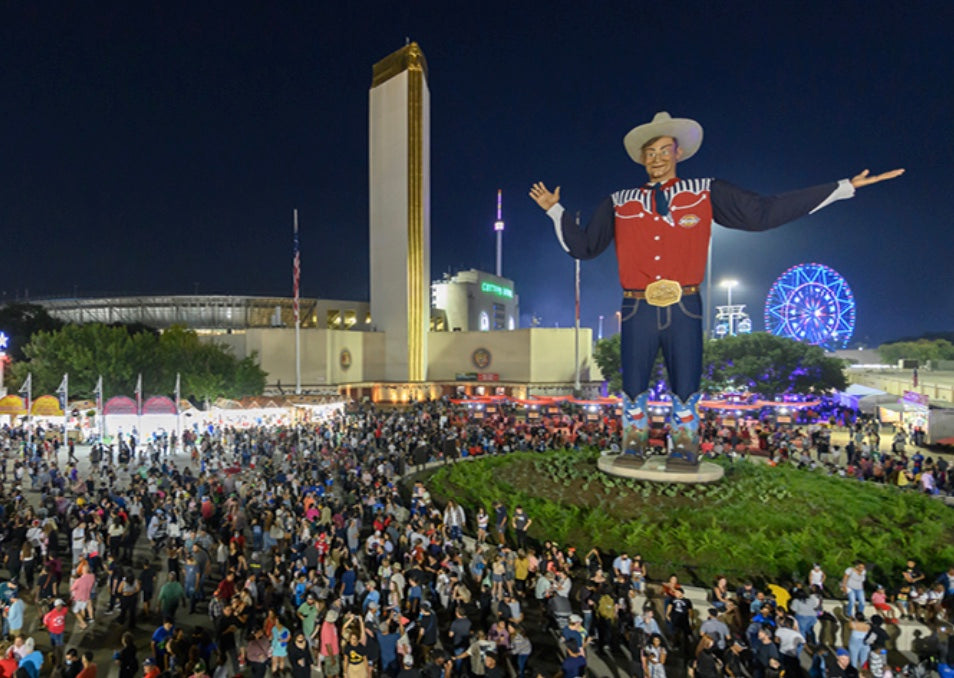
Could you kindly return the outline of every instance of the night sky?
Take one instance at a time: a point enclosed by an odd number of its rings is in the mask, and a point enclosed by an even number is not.
[[[623,151],[622,135],[660,110],[699,120],[706,131],[703,147],[679,172],[683,178],[716,176],[761,193],[775,193],[852,176],[861,170],[908,169],[902,178],[860,190],[856,198],[766,234],[716,230],[713,279],[737,278],[734,300],[745,304],[761,330],[762,308],[772,281],[789,267],[806,261],[828,264],[848,279],[857,300],[856,340],[870,344],[931,330],[954,330],[954,219],[942,201],[953,192],[954,6],[950,1],[903,3],[470,3],[238,2],[223,3],[129,2],[6,2],[0,10],[0,215],[4,298],[190,293],[291,295],[291,209],[301,213],[302,296],[368,299],[368,91],[373,63],[414,39],[429,60],[432,122],[432,275],[471,266],[493,271],[496,189],[504,191],[504,274],[516,281],[525,326],[534,314],[546,326],[573,324],[573,263],[556,242],[550,221],[526,195],[533,180],[562,186],[564,206],[587,215],[611,191],[641,185],[646,175]],[[583,324],[596,328],[598,315],[605,314],[604,334],[614,332],[619,293],[614,250],[583,264]]]

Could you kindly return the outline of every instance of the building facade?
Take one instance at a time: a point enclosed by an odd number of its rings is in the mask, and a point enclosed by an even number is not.
[[[470,269],[431,283],[431,302],[435,317],[444,321],[436,326],[432,324],[432,329],[456,332],[514,330],[519,328],[519,298],[512,280],[474,269]]]
[[[145,296],[35,301],[55,317],[66,322],[139,323],[162,330],[178,324],[194,330],[206,340],[228,346],[239,359],[254,355],[267,376],[268,389],[295,388],[295,333],[291,298],[187,295],[183,296]],[[429,331],[426,360],[427,382],[479,382],[491,392],[501,383],[509,390],[521,384],[536,393],[565,392],[573,386],[577,367],[573,329],[535,328],[495,331],[492,324],[485,330],[461,327],[458,331]],[[407,400],[417,380],[392,378],[386,366],[386,332],[373,331],[368,302],[302,299],[301,362],[303,388],[307,391],[358,383],[388,383]],[[513,289],[512,281],[477,271],[468,271],[451,289],[477,299],[470,306],[464,298],[459,311],[467,322],[483,323],[482,314],[491,313],[500,289]],[[582,382],[601,379],[592,357],[592,330],[581,327],[579,367]],[[497,318],[498,325],[518,316],[517,298],[504,292],[506,315]],[[486,290],[488,284],[496,286],[491,293]]]
[[[385,333],[385,369],[388,380],[422,381],[426,379],[427,341],[430,324],[429,284],[430,276],[430,101],[425,57],[417,43],[412,42],[374,65],[369,97],[370,273],[371,309],[374,327]]]
[[[209,334],[244,331],[250,328],[271,328],[294,327],[293,298],[231,295],[152,295],[144,296],[56,299],[34,301],[54,317],[68,323],[142,324],[161,330],[177,325],[185,326],[201,334]],[[367,302],[357,301],[302,298],[300,302],[301,327],[350,330],[367,330],[371,328],[370,306]]]

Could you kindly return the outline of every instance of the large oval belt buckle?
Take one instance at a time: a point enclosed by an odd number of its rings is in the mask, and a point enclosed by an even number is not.
[[[648,304],[659,307],[667,307],[677,303],[681,300],[682,294],[682,286],[677,281],[669,280],[658,280],[648,285],[645,289],[645,298]]]

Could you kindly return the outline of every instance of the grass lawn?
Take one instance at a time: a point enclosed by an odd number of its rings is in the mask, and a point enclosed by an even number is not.
[[[806,575],[813,562],[821,562],[833,591],[845,569],[857,558],[869,564],[869,581],[895,589],[907,557],[915,558],[929,576],[935,576],[954,563],[954,511],[941,502],[917,493],[788,467],[772,467],[756,463],[725,463],[726,477],[716,484],[689,486],[650,483],[608,476],[597,470],[598,451],[525,453],[481,459],[438,469],[425,482],[436,499],[455,498],[465,506],[471,519],[481,503],[492,516],[491,503],[500,498],[511,511],[519,503],[533,519],[531,537],[575,546],[581,558],[593,545],[606,552],[640,553],[649,566],[650,577],[657,580],[675,571],[688,581],[707,585],[720,572],[736,583],[743,579],[786,582]]]

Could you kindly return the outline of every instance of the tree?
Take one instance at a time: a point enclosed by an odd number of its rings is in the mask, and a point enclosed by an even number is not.
[[[258,366],[255,353],[241,360],[236,359],[230,348],[220,344],[201,341],[196,333],[181,326],[174,326],[164,332],[159,339],[159,348],[161,368],[161,379],[170,392],[174,386],[175,374],[180,372],[182,393],[193,397],[200,402],[211,401],[219,397],[234,398],[261,394],[264,390],[267,374]]]
[[[822,348],[767,333],[754,333],[707,341],[704,347],[701,390],[713,394],[726,390],[748,390],[770,398],[784,394],[804,394],[828,392],[833,389],[844,389],[847,385],[840,360],[827,357]],[[618,335],[598,341],[594,349],[594,357],[605,378],[610,381],[610,392],[619,392],[622,387],[620,367],[620,339]],[[659,355],[653,374],[662,366]],[[664,369],[658,372],[663,377]]]
[[[33,374],[35,394],[53,393],[64,373],[70,373],[70,394],[91,397],[98,378],[102,374],[105,396],[134,393],[138,375],[142,375],[144,392],[173,394],[176,374],[181,374],[181,394],[202,402],[222,396],[232,398],[261,394],[264,389],[266,374],[257,366],[254,355],[239,361],[227,347],[214,343],[202,342],[194,331],[175,326],[159,335],[148,328],[133,332],[127,327],[91,323],[82,325],[68,325],[57,331],[36,333],[23,350],[28,361],[16,362],[11,371],[14,383],[21,384],[28,372]]]
[[[891,364],[897,363],[900,359],[917,360],[922,363],[933,360],[954,360],[954,344],[945,339],[929,340],[925,338],[913,341],[904,341],[885,344],[879,347],[879,351],[884,362]]]
[[[742,389],[758,393],[768,399],[784,394],[818,394],[837,389],[844,389],[847,385],[841,360],[827,357],[820,347],[767,333],[761,332],[707,341],[705,346],[703,360],[703,389],[711,393],[725,390]]]
[[[151,379],[156,363],[156,336],[147,332],[130,335],[124,326],[112,327],[97,323],[81,325],[67,325],[60,330],[36,332],[23,350],[27,361],[16,362],[11,370],[15,383],[22,383],[28,372],[33,374],[33,393],[53,393],[65,372],[70,372],[70,394],[91,397],[99,376],[103,376],[105,393],[131,393],[135,388],[138,374],[143,373],[145,390],[152,390],[155,386]]]
[[[620,334],[615,334],[610,337],[598,340],[595,345],[593,353],[595,361],[599,367],[604,379],[608,381],[608,388],[610,393],[619,393],[622,389],[622,381],[620,351]]]
[[[0,331],[4,332],[10,340],[7,352],[13,362],[21,361],[25,358],[23,349],[35,333],[41,331],[54,331],[64,326],[63,322],[49,315],[45,308],[39,305],[24,303],[13,303],[0,307]]]

